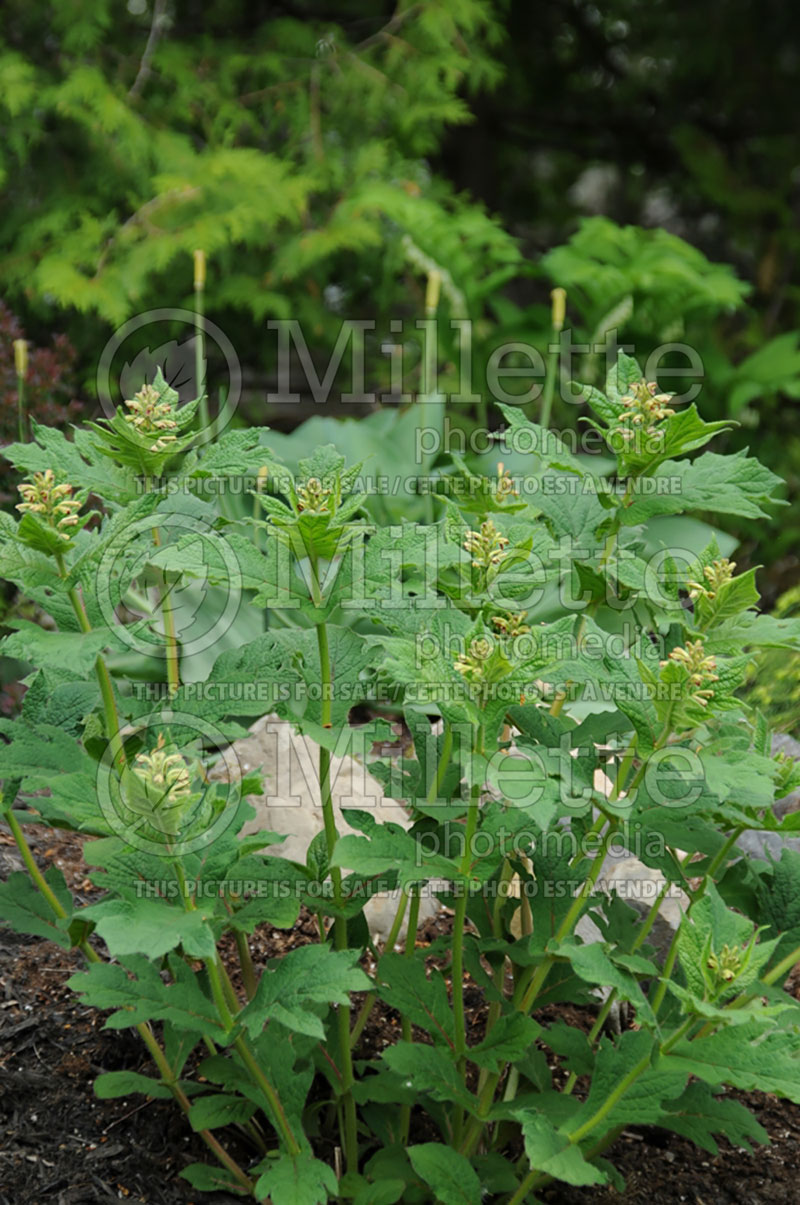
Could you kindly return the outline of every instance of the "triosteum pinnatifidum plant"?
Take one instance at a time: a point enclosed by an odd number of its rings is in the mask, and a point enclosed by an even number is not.
[[[723,1084],[800,1098],[800,1009],[781,986],[800,953],[800,856],[787,851],[776,863],[741,859],[735,842],[748,829],[793,830],[793,816],[778,820],[771,806],[799,781],[794,764],[771,756],[770,730],[737,693],[759,647],[800,649],[800,624],[759,614],[753,570],[741,574],[713,539],[701,552],[659,546],[657,519],[696,511],[759,517],[779,481],[750,457],[697,453],[719,429],[643,380],[635,362],[622,356],[602,392],[584,391],[618,465],[614,479],[600,477],[557,436],[506,407],[504,445],[488,478],[455,455],[440,479],[440,518],[427,526],[374,527],[363,520],[359,465],[348,469],[332,447],[321,448],[292,473],[273,461],[267,431],[228,431],[200,452],[193,442],[194,418],[159,379],[106,422],[75,431],[72,440],[43,426],[5,454],[24,473],[19,516],[3,516],[0,569],[52,622],[15,621],[4,651],[32,665],[21,718],[1,721],[4,811],[29,873],[12,875],[0,894],[3,916],[15,929],[83,950],[90,966],[70,981],[85,1002],[110,1011],[110,1027],[136,1027],[154,1060],[155,1074],[109,1072],[96,1080],[98,1094],[172,1095],[217,1160],[185,1169],[193,1185],[290,1205],[324,1202],[532,1201],[550,1179],[583,1186],[620,1180],[603,1154],[623,1127],[644,1123],[685,1135],[712,1152],[719,1133],[741,1146],[767,1137],[743,1105],[719,1095]],[[262,852],[282,839],[273,831],[240,837],[257,777],[238,778],[228,744],[267,709],[315,740],[324,825],[302,864]],[[370,764],[386,794],[407,805],[410,827],[381,823],[369,809],[344,809],[351,831],[341,836],[331,792],[332,755],[384,747],[390,720],[350,723],[357,703],[403,718],[412,743]],[[267,630],[235,641],[202,663],[183,601],[204,582],[267,614]],[[78,905],[57,868],[39,869],[22,831],[31,822],[78,829],[100,900]],[[260,924],[292,928],[302,903],[319,917],[319,941],[258,967],[247,940]],[[601,889],[607,850],[629,848],[648,869],[658,893],[639,900]],[[419,909],[433,888],[454,916],[430,951],[414,947]],[[133,690],[130,651],[161,648],[165,693]],[[257,517],[237,522],[217,504],[220,480],[250,478]],[[375,1057],[360,1042],[375,1008],[400,1012],[399,1040]],[[373,949],[364,903],[388,891],[396,914],[383,950]],[[596,1012],[588,1034],[540,1010],[564,1001]],[[680,891],[683,919],[659,945],[660,910]],[[486,1004],[468,1028],[462,984],[468,974]],[[232,933],[239,975],[219,946]]]

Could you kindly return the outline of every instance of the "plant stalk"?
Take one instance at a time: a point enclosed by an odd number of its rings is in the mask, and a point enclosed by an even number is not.
[[[631,1087],[652,1064],[652,1050],[638,1062],[606,1098],[603,1103],[587,1121],[566,1136],[570,1145],[576,1145],[605,1119]],[[534,1168],[533,1168],[510,1199],[508,1205],[522,1205],[529,1192],[550,1178]],[[688,1018],[686,1022],[668,1039],[660,1049],[660,1055],[665,1055],[691,1028],[694,1023],[694,1018]]]
[[[409,921],[407,928],[404,955],[407,960],[413,957],[419,918],[420,896],[418,888],[412,886],[410,894]],[[405,1103],[401,1108],[400,1125],[400,1145],[405,1148],[408,1143],[410,1124],[411,1107]],[[410,1021],[404,1014],[401,1021],[402,1040],[406,1042],[412,1042],[412,1029]]]
[[[27,417],[25,409],[25,380],[28,370],[28,350],[27,341],[23,339],[15,339],[14,346],[15,369],[17,380],[17,403],[18,437],[20,443],[25,442],[28,437],[27,428]]]
[[[347,1170],[356,1174],[358,1166],[358,1146],[356,1109],[352,1091],[354,1080],[352,1062],[350,1024],[351,1009],[349,1005],[336,1005],[338,1033],[342,1064],[342,1098],[345,1121],[345,1147]],[[338,836],[334,813],[330,779],[330,751],[320,744],[318,774],[328,858],[330,863]],[[321,703],[321,724],[324,729],[332,728],[332,700],[333,684],[327,626],[324,621],[316,624],[322,692]],[[330,866],[334,900],[337,911],[333,924],[334,946],[339,951],[347,949],[347,922],[342,914],[343,902],[341,868]],[[309,554],[315,596],[319,596],[318,565],[316,555]]]
[[[202,429],[213,439],[213,433],[210,429],[210,424],[205,374],[204,307],[204,293],[206,277],[206,257],[204,251],[198,249],[193,252],[194,266],[195,345],[195,378],[196,396],[200,399],[199,403],[200,421]]]
[[[98,654],[95,664],[95,671],[100,691],[105,720],[107,736],[114,750],[114,765],[121,774],[127,765],[123,741],[120,732],[119,716],[113,689],[112,679],[103,656]],[[93,630],[80,594],[76,587],[69,587],[67,593],[82,633],[87,634]],[[60,577],[66,582],[69,575],[63,556],[58,553],[55,558]]]
[[[554,348],[549,351],[540,419],[540,425],[547,430],[550,426],[555,387],[559,369],[560,349],[558,338],[563,328],[565,315],[566,291],[562,288],[554,288],[551,293],[551,343],[555,344]]]
[[[26,838],[15,816],[10,810],[7,814],[8,823],[24,862],[33,880],[58,919],[66,919],[67,913],[46,881],[34,859]],[[135,1027],[151,1054],[163,1080],[184,1113],[188,1114],[192,1104],[180,1086],[148,1022],[140,1022]],[[201,1130],[200,1135],[220,1162],[235,1178],[240,1186],[252,1194],[255,1185],[209,1130]],[[103,960],[84,938],[78,947],[90,963],[97,963]]]

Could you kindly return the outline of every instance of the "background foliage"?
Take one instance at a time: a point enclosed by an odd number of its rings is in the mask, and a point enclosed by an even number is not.
[[[265,411],[263,394],[274,379],[275,340],[265,328],[270,318],[297,318],[316,359],[326,364],[344,317],[376,320],[367,348],[371,388],[387,388],[387,321],[422,316],[426,271],[435,263],[445,272],[439,316],[441,388],[453,389],[458,355],[449,319],[472,318],[476,383],[496,345],[518,338],[545,350],[550,331],[548,292],[555,283],[568,289],[568,322],[581,340],[615,328],[641,359],[657,344],[681,339],[697,349],[704,365],[703,414],[741,424],[719,442],[721,450],[751,449],[785,478],[792,502],[800,485],[798,287],[796,282],[798,189],[793,100],[800,31],[792,9],[727,0],[713,7],[614,0],[600,8],[581,0],[556,0],[542,11],[518,0],[402,0],[397,4],[295,0],[279,4],[178,0],[7,1],[0,37],[0,290],[36,345],[65,334],[76,349],[76,377],[91,404],[98,351],[120,321],[157,305],[192,306],[191,252],[201,246],[210,258],[205,310],[233,340],[246,369],[245,420],[291,428],[299,415]],[[743,545],[739,558],[768,566],[761,585],[768,606],[797,582],[797,508],[771,521],[736,520],[728,527]],[[417,332],[401,336],[411,393],[421,384],[422,359]],[[581,409],[556,405],[557,426],[574,425]],[[483,421],[481,410],[458,421]]]

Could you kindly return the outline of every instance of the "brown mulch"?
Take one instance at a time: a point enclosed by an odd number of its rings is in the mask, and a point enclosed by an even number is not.
[[[79,1004],[64,981],[84,963],[79,953],[0,928],[0,1205],[98,1205],[102,1202],[137,1201],[153,1205],[227,1205],[242,1198],[224,1194],[199,1194],[177,1174],[190,1163],[209,1160],[207,1149],[172,1102],[131,1097],[102,1101],[93,1096],[92,1081],[103,1071],[130,1069],[152,1072],[135,1030],[103,1030],[103,1016]],[[539,1192],[539,1199],[553,1205],[773,1205],[794,1205],[800,1197],[800,1107],[765,1093],[730,1093],[751,1108],[773,1141],[750,1156],[720,1139],[720,1153],[715,1157],[681,1138],[649,1127],[630,1127],[606,1155],[628,1181],[625,1192],[554,1185]],[[41,865],[58,864],[73,892],[86,901],[99,894],[86,877],[81,837],[51,829],[30,828],[27,835]],[[251,942],[256,965],[299,945],[318,940],[317,919],[304,911],[291,933],[262,926]],[[395,1010],[382,1006],[374,1010],[357,1046],[357,1058],[373,1058],[399,1038],[401,1018]],[[465,979],[466,1013],[472,1040],[481,1039],[486,1007],[477,986]],[[593,1019],[589,1010],[552,1005],[536,1016],[545,1023],[559,1016],[588,1030]],[[0,825],[0,878],[20,867],[15,845]],[[418,944],[425,947],[450,930],[452,919],[446,914],[421,928]],[[412,1122],[411,1142],[436,1140],[437,1134],[421,1112]],[[225,1141],[233,1154],[246,1166],[252,1155],[240,1134],[232,1131]],[[232,942],[224,942],[222,952],[236,984],[238,972]],[[430,1041],[422,1031],[414,1031],[416,1040]]]

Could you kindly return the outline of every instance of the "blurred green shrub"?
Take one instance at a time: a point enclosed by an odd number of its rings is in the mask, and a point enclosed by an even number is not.
[[[224,0],[196,9],[186,4],[62,0],[35,5],[8,0],[0,36],[0,178],[5,196],[0,218],[0,288],[46,320],[56,306],[98,316],[111,325],[153,305],[191,300],[191,252],[200,246],[211,257],[206,302],[217,318],[233,311],[256,332],[267,318],[297,318],[324,343],[345,315],[378,318],[405,295],[408,254],[423,253],[444,264],[473,318],[488,287],[516,272],[520,257],[514,241],[485,212],[432,174],[425,157],[435,150],[445,126],[470,120],[466,92],[498,83],[499,73],[491,53],[502,32],[496,14],[483,0],[418,5],[402,1],[388,20],[365,1],[345,5],[338,25],[322,3],[299,2],[284,16],[265,3]]]
[[[800,655],[769,649],[763,655],[755,669],[751,668],[749,683],[746,693],[747,700],[763,711],[772,727],[800,738]],[[796,618],[800,613],[800,584],[782,594],[778,600],[774,612],[776,618]]]

